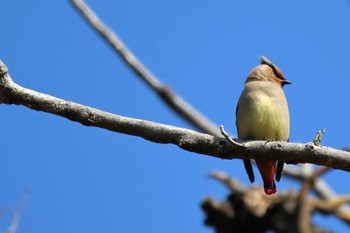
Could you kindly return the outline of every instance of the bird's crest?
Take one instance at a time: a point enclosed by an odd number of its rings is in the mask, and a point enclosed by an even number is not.
[[[265,64],[271,67],[274,67],[274,65],[270,60],[265,57],[261,55],[260,58],[260,62],[261,64]]]
[[[285,85],[286,84],[290,84],[291,82],[285,79],[284,76],[279,68],[274,65],[270,60],[265,57],[261,55],[260,57],[260,61],[262,65],[263,64],[267,65],[272,69],[274,74],[276,78],[275,79],[277,82],[281,84],[281,86]]]

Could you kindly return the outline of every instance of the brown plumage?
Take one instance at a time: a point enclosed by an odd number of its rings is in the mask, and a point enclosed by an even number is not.
[[[261,64],[251,70],[245,82],[245,87],[238,101],[236,112],[236,124],[239,138],[246,140],[267,140],[288,141],[289,137],[290,120],[287,101],[282,88],[285,84],[291,84],[284,77],[281,71],[270,61],[261,55]],[[261,159],[256,161],[258,168],[263,180],[265,193],[270,195],[276,193],[276,186],[274,180],[274,176],[276,176],[276,181],[280,180],[283,167],[283,161],[273,161]],[[244,165],[251,182],[254,182],[254,174],[250,160],[244,160]]]

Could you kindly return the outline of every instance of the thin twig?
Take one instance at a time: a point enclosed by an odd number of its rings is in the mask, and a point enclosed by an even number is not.
[[[244,144],[239,143],[233,140],[229,134],[224,130],[224,126],[222,124],[220,127],[221,133],[233,146],[240,147],[244,148],[245,147]]]
[[[321,142],[322,139],[326,131],[324,126],[321,131],[317,131],[317,133],[313,141],[314,145],[319,146],[320,146]]]
[[[215,124],[214,124],[202,114],[181,98],[174,93],[168,86],[164,84],[141,63],[127,47],[118,36],[118,35],[106,26],[83,0],[72,0],[73,5],[75,6],[88,22],[112,48],[137,76],[149,86],[152,90],[156,92],[165,103],[173,110],[195,127],[204,132],[216,136],[220,136],[220,132]]]

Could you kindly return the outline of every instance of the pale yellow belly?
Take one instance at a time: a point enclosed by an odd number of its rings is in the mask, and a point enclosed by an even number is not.
[[[277,103],[273,101],[271,97],[262,95],[257,99],[253,101],[246,103],[245,102],[246,106],[240,106],[237,115],[237,127],[239,135],[239,138],[243,139],[264,140],[280,140],[284,141],[288,140],[289,134],[289,120],[288,107]],[[287,109],[280,109],[285,108]]]

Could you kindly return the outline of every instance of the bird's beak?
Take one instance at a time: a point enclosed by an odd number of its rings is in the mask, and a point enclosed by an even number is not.
[[[283,79],[282,82],[282,86],[288,84],[292,84],[289,80]]]

